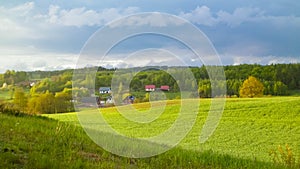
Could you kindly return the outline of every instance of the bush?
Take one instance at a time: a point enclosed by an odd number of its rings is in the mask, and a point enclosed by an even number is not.
[[[16,107],[13,103],[2,101],[0,101],[0,112],[7,114],[18,116],[22,114],[18,108],[16,108]]]

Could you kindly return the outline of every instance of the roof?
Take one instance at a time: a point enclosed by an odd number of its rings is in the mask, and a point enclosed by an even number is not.
[[[150,89],[151,88],[152,89],[153,88],[154,90],[155,86],[156,85],[145,85],[145,89]]]
[[[112,89],[109,87],[100,87],[99,90],[102,91],[110,91]]]
[[[169,90],[169,86],[165,85],[163,86],[161,86],[160,89],[165,90]]]

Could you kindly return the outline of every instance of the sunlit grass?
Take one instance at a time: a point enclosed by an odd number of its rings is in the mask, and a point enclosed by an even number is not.
[[[21,116],[17,117],[0,113],[1,126],[0,129],[0,164],[1,168],[48,168],[52,169],[61,168],[134,168],[156,168],[160,169],[169,168],[223,168],[229,169],[242,168],[267,168],[271,169],[278,168],[285,168],[284,166],[271,163],[262,162],[255,160],[240,159],[229,155],[216,153],[212,151],[202,151],[186,150],[179,148],[175,148],[165,153],[152,157],[139,159],[119,157],[104,150],[90,139],[86,134],[81,127],[69,123],[77,115],[73,114],[62,115],[56,116],[69,121],[64,122],[33,116]],[[109,138],[104,135],[108,135],[104,133],[103,138]],[[66,116],[74,116],[70,118]]]
[[[200,108],[195,125],[187,136],[178,146],[188,150],[204,151],[207,150],[222,154],[228,154],[237,157],[247,159],[254,159],[268,162],[272,161],[268,154],[269,151],[278,145],[283,144],[288,144],[295,149],[295,153],[299,155],[300,145],[300,99],[297,97],[272,97],[268,98],[242,99],[228,99],[223,114],[222,118],[216,130],[209,140],[203,144],[199,144],[199,135],[205,122],[210,106],[210,99],[200,99]],[[180,106],[180,100],[168,101],[165,109],[159,118],[152,122],[146,124],[133,122],[125,118],[119,114],[117,108],[109,108],[101,109],[100,111],[111,126],[118,132],[131,137],[149,137],[154,136],[166,130],[173,124],[177,117]],[[55,118],[64,121],[72,121],[76,123],[76,113],[64,115],[49,115],[49,117]],[[150,103],[143,103],[132,106],[142,112],[149,110]],[[198,100],[188,100],[189,104],[195,104]]]

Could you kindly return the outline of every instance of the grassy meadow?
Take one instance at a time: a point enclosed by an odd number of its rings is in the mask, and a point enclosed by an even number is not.
[[[191,130],[185,138],[180,143],[177,148],[188,151],[193,151],[201,153],[205,152],[209,152],[220,155],[228,155],[233,158],[244,160],[257,161],[269,163],[274,163],[274,155],[268,154],[273,150],[279,154],[277,161],[282,161],[279,153],[277,149],[279,145],[285,146],[287,144],[292,150],[292,158],[299,162],[300,148],[300,97],[266,97],[265,98],[243,99],[227,99],[226,105],[220,122],[214,134],[203,144],[199,143],[199,136],[202,128],[207,116],[210,105],[210,99],[200,99],[200,107],[196,122]],[[122,117],[118,112],[117,108],[110,108],[100,109],[100,111],[109,124],[118,132],[131,137],[149,137],[154,136],[166,130],[173,124],[177,117],[180,106],[180,100],[168,101],[164,111],[160,117],[147,125],[130,121]],[[76,113],[69,113],[67,114],[52,114],[47,116],[64,122],[73,123],[79,125]],[[140,114],[149,109],[150,105],[148,102],[134,105],[135,108],[141,111]],[[189,104],[195,104],[198,100],[188,100]],[[83,110],[81,113],[88,115],[89,110]],[[94,130],[104,130],[98,127]],[[246,167],[242,165],[236,168]]]

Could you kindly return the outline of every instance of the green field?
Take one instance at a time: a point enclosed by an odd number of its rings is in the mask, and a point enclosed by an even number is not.
[[[266,162],[272,162],[272,157],[268,154],[272,150],[276,150],[279,145],[285,146],[287,144],[291,147],[295,158],[299,160],[300,150],[300,97],[271,97],[267,98],[243,99],[227,99],[225,109],[221,120],[214,134],[203,144],[199,144],[199,135],[206,119],[210,104],[210,99],[200,99],[200,109],[195,125],[187,136],[177,147],[187,150],[200,151],[198,152],[211,151],[217,154],[224,154],[229,155],[235,158],[254,160]],[[180,102],[176,101],[169,101],[163,114],[156,120],[148,124],[143,124],[132,122],[122,117],[118,112],[116,108],[112,108],[100,109],[105,118],[115,130],[130,137],[147,137],[154,136],[164,131],[170,127],[177,118]],[[60,114],[46,115],[49,117],[57,119],[61,121],[66,121],[78,124],[76,113],[70,113],[68,114]],[[149,109],[149,104],[143,103],[134,106],[141,111]],[[190,104],[195,104],[198,100],[189,100]],[[88,115],[89,111],[80,112]],[[96,127],[93,129],[104,130]]]
[[[210,168],[252,168],[300,168],[300,155],[300,115],[300,97],[270,97],[268,98],[242,99],[228,99],[220,122],[214,134],[203,144],[199,143],[199,135],[206,119],[210,104],[210,99],[200,99],[200,110],[192,129],[179,145],[164,153],[156,156],[141,159],[121,157],[106,151],[92,141],[82,128],[75,113],[44,115],[55,119],[46,118],[41,116],[11,115],[0,113],[0,120],[1,124],[0,131],[0,168]],[[130,137],[151,137],[163,132],[170,127],[178,117],[180,106],[180,100],[168,101],[164,111],[159,118],[148,124],[141,124],[124,119],[118,112],[116,107],[100,109],[101,113],[116,131]],[[105,128],[99,128],[92,125],[87,127],[98,134],[100,133],[99,138],[107,142],[111,142],[112,135],[106,132]],[[149,110],[150,103],[134,104],[135,109],[140,110],[142,115],[148,115],[145,111]],[[291,147],[292,156],[284,150],[282,156],[277,148],[279,144],[283,146],[287,144]],[[79,113],[88,119],[91,112],[96,110],[84,110]],[[273,156],[268,155],[272,149],[278,154],[277,164],[273,160]],[[189,105],[195,105],[199,100],[184,100]],[[153,107],[154,111],[164,108],[158,104]],[[122,143],[117,142],[115,146],[122,148]],[[125,109],[126,106],[118,108]],[[97,109],[96,114],[100,115]],[[157,146],[154,142],[152,145]]]

